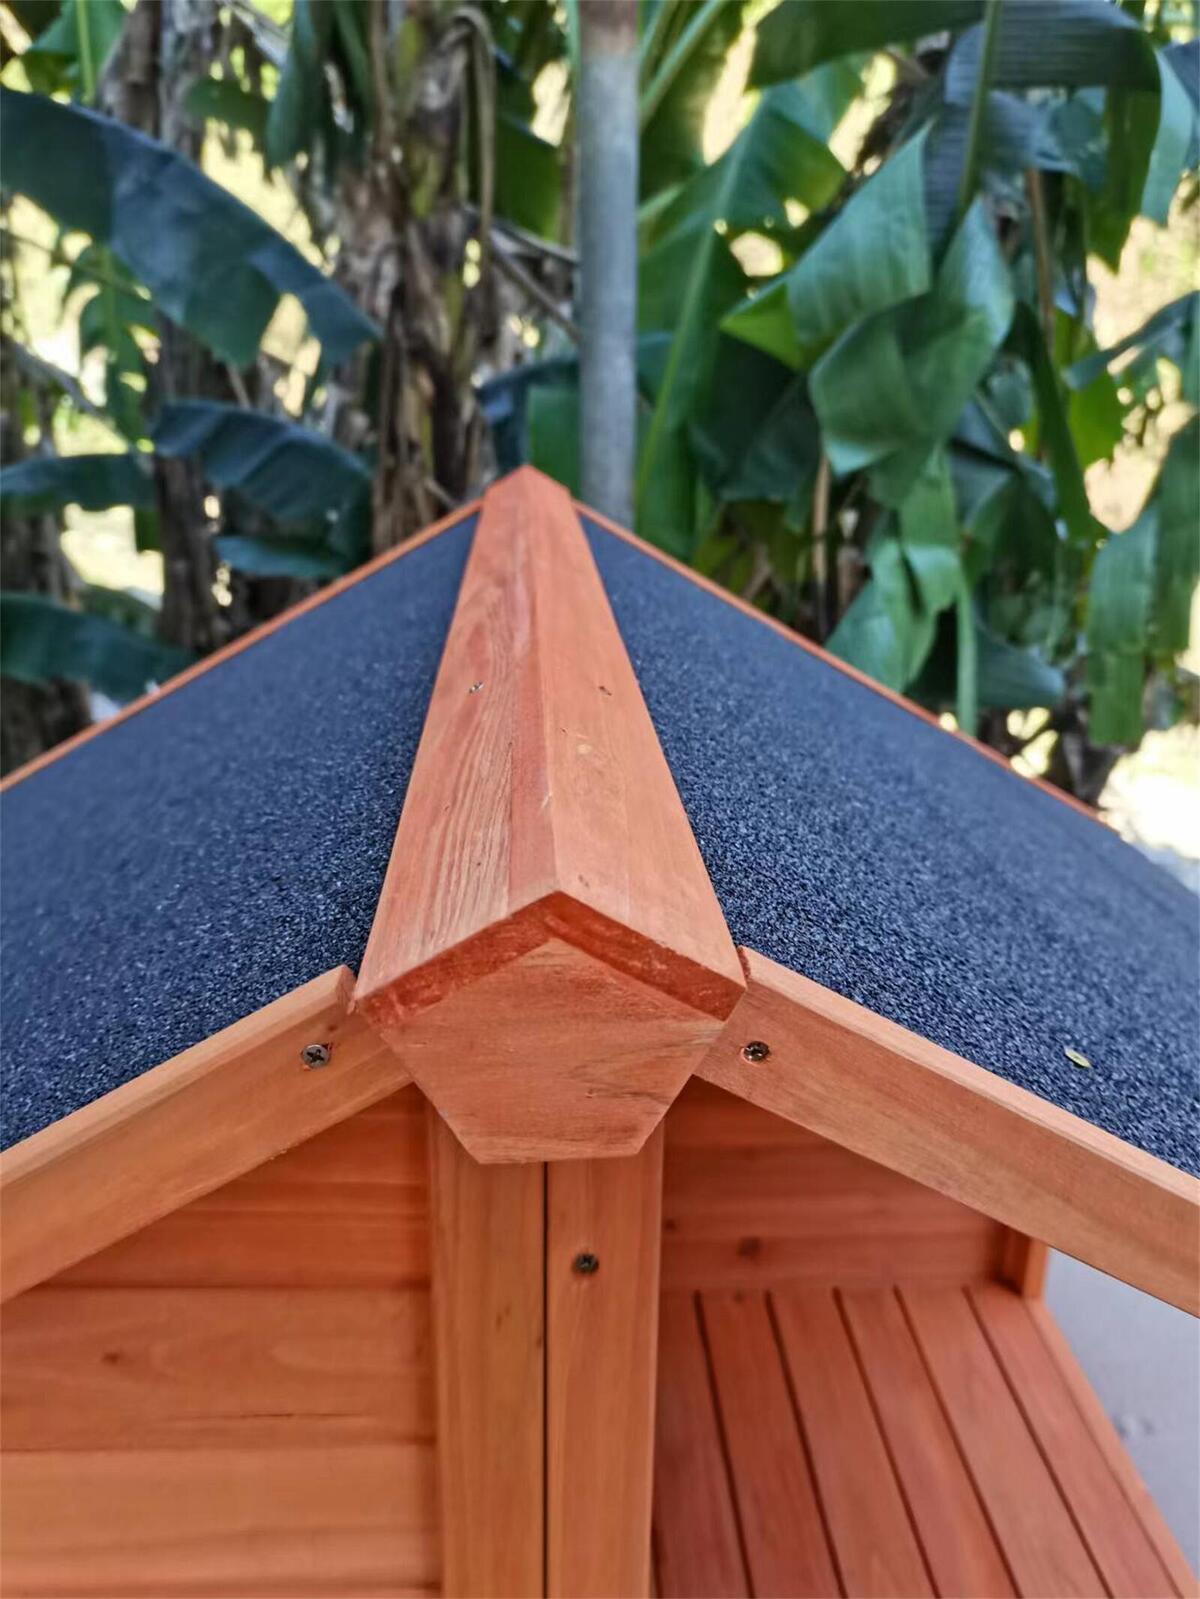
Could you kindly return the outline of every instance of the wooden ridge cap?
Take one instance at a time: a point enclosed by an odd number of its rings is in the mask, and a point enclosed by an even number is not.
[[[735,1006],[744,986],[741,967],[574,508],[565,489],[525,467],[487,491],[438,674],[354,999],[400,1051],[417,1042],[420,1017],[550,948],[568,947],[582,961],[568,981],[569,962],[538,959],[524,968],[533,988],[561,982],[564,1009],[577,1002],[572,990],[587,964],[660,996],[675,1025],[686,1015],[716,1024]],[[677,1058],[656,1093],[645,1089],[645,1138],[684,1079]],[[615,1089],[592,1082],[576,1108],[585,1120],[603,1121],[601,1100]],[[414,1077],[449,1117],[438,1068],[415,1063]],[[519,1053],[522,1041],[509,1029],[498,1039],[478,1038],[468,1055],[481,1061],[491,1047]],[[521,977],[502,1003],[516,1014]],[[460,1056],[453,1068],[461,1082],[471,1063]],[[588,1077],[578,1057],[561,1068]],[[574,1146],[580,1155],[616,1150]],[[487,1032],[486,1016],[475,1016],[474,1029]],[[619,1144],[628,1153],[628,1127]]]

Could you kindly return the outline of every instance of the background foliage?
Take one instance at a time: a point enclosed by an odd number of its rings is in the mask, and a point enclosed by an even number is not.
[[[1054,780],[1094,801],[1119,751],[1194,709],[1193,685],[1179,666],[1200,567],[1200,328],[1191,291],[1108,350],[1093,332],[1095,263],[1116,267],[1137,217],[1194,227],[1200,72],[1192,4],[1155,0],[642,0],[638,530],[892,687],[943,711],[1009,754],[1039,736]],[[422,526],[500,471],[528,458],[573,487],[578,481],[572,88],[579,52],[574,6],[542,0],[407,0],[4,0],[0,12],[4,233],[2,406],[4,762],[23,760],[89,716],[80,682],[122,699]],[[59,538],[67,508],[132,507],[139,549],[162,554],[162,601],[80,581]],[[1168,418],[1176,419],[1156,480],[1131,527],[1113,533],[1090,505],[1083,474]],[[47,283],[58,328],[78,330],[69,361],[45,356]]]

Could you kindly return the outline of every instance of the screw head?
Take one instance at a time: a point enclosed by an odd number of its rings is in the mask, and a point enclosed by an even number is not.
[[[315,1069],[327,1065],[331,1059],[332,1051],[329,1045],[318,1043],[314,1043],[304,1047],[301,1052],[301,1061],[307,1069]]]
[[[596,1273],[599,1268],[599,1258],[592,1252],[581,1252],[573,1260],[573,1270],[577,1273],[583,1275],[590,1275]]]
[[[751,1063],[760,1063],[766,1060],[770,1054],[770,1048],[764,1041],[754,1040],[745,1044],[741,1052],[744,1059]]]

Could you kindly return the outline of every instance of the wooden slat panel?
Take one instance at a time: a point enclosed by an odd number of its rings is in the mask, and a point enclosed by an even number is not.
[[[1036,1599],[1046,1596],[1094,1596],[1105,1592],[1102,1582],[963,1292],[907,1289],[900,1292],[920,1348],[1020,1593]]]
[[[864,1377],[938,1593],[964,1599],[997,1599],[1014,1594],[1012,1582],[898,1302],[891,1290],[867,1290],[840,1294]]]
[[[354,979],[345,967],[325,974],[15,1146],[0,1159],[0,1189],[5,1221],[0,1238],[0,1284],[5,1299],[212,1191],[395,1090],[407,1080],[408,1074],[361,1018],[346,1014]],[[329,1045],[333,1058],[320,1070],[305,1070],[300,1051],[311,1042]]]
[[[714,1379],[753,1591],[757,1596],[826,1596],[844,1591],[834,1568],[806,1454],[791,1403],[764,1295],[748,1293],[703,1295],[700,1303],[711,1353]]]
[[[986,1335],[1006,1375],[1032,1433],[1037,1440],[1109,1593],[1122,1599],[1145,1599],[1174,1593],[1174,1587],[1130,1503],[1097,1446],[1023,1301],[1004,1289],[982,1289],[971,1296]]]
[[[691,1294],[664,1294],[660,1308],[660,1342],[654,1490],[654,1538],[660,1599],[736,1599],[751,1592],[739,1543],[738,1528],[723,1452],[695,1299]]]
[[[311,1599],[435,1590],[438,1578],[433,1448],[415,1443],[288,1449],[218,1449],[7,1454],[2,1463],[3,1574],[5,1594],[78,1599],[160,1599],[169,1596],[224,1596],[228,1599]]]
[[[1086,1379],[1056,1322],[1043,1304],[1035,1302],[1028,1306],[1029,1314],[1054,1362],[1060,1381],[1071,1395],[1097,1446],[1128,1499],[1178,1593],[1193,1599],[1200,1595],[1200,1584],[1153,1499],[1141,1479],[1096,1394]]]
[[[547,1167],[547,1414],[547,1591],[564,1599],[634,1599],[649,1592],[663,1141],[661,1123],[638,1155],[623,1159],[558,1162]],[[599,1264],[593,1272],[576,1270],[576,1262],[589,1255]]]
[[[75,1266],[56,1280],[61,1284],[122,1287],[404,1287],[429,1282],[428,1183],[425,1154],[424,1101],[416,1087],[408,1087],[379,1105],[347,1120]]]
[[[749,987],[699,1071],[706,1079],[773,1111],[1178,1306],[1200,1314],[1200,1181],[1024,1090],[752,951],[743,951]],[[746,1062],[741,1049],[749,1039],[764,1041],[772,1053],[760,1063]]]
[[[814,1472],[838,1564],[848,1593],[860,1596],[910,1596],[931,1594],[933,1589],[844,1326],[831,1290],[773,1295],[780,1336],[802,1422],[808,1438]]]
[[[542,1165],[482,1166],[468,1155],[432,1108],[429,1123],[437,1423],[444,1591],[447,1596],[487,1596],[491,1599],[533,1599],[544,1592],[545,1433],[544,1372],[545,1174]]]
[[[338,1444],[352,1441],[433,1440],[433,1391],[428,1291],[61,1288],[45,1284],[13,1300],[4,1312],[0,1388],[3,1394],[3,1441],[5,1450],[106,1449]]]

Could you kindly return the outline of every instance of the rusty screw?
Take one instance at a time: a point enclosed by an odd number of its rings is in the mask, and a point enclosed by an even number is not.
[[[580,1252],[573,1261],[573,1270],[577,1273],[583,1275],[590,1275],[596,1273],[599,1268],[599,1261],[597,1256],[590,1252]]]
[[[301,1059],[306,1069],[316,1069],[327,1065],[330,1061],[332,1052],[329,1045],[317,1043],[304,1046],[301,1052]]]
[[[747,1062],[758,1064],[766,1060],[770,1054],[770,1047],[763,1041],[754,1040],[747,1043],[740,1052]]]

